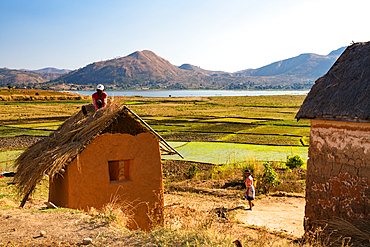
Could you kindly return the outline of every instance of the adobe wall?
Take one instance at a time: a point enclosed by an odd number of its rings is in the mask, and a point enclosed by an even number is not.
[[[108,203],[112,201],[115,196],[121,201],[132,204],[134,215],[137,225],[128,226],[132,229],[136,229],[149,230],[153,223],[163,224],[163,189],[161,159],[158,141],[153,135],[147,132],[139,134],[135,136],[121,133],[112,134],[106,133],[98,137],[88,145],[86,149],[71,163],[67,167],[63,178],[58,176],[59,181],[54,182],[58,186],[68,186],[68,190],[55,190],[56,194],[51,191],[49,197],[51,202],[59,206],[86,210],[91,207],[99,209]],[[115,181],[110,181],[109,172],[108,161],[117,160],[126,160],[128,159],[132,160],[130,176],[131,180]],[[54,203],[56,202],[61,202],[65,204]]]
[[[358,219],[366,218],[370,218],[370,190],[369,186],[370,172],[370,124],[349,122],[312,120],[311,123],[310,144],[308,153],[309,157],[307,164],[306,191],[305,226],[306,231],[319,224],[334,217],[339,217],[345,219],[350,222],[354,222]]]

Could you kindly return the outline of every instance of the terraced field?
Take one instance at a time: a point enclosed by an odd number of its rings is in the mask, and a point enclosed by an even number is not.
[[[306,120],[296,121],[294,117],[305,97],[300,95],[284,95],[280,96],[261,96],[182,98],[173,98],[115,97],[115,101],[127,105],[140,116],[156,131],[168,141],[183,142],[190,142],[182,148],[185,153],[186,159],[213,163],[228,162],[231,153],[240,153],[238,160],[242,157],[253,155],[259,157],[260,160],[280,160],[291,154],[300,154],[305,160],[309,141],[310,122]],[[61,102],[6,102],[0,103],[1,112],[0,117],[0,138],[25,135],[47,136],[59,126],[65,119],[79,111],[82,105],[89,103],[88,101],[67,101]],[[192,154],[197,152],[211,158],[204,160]],[[206,150],[199,151],[202,145],[207,146]],[[268,156],[263,152],[272,153]],[[184,151],[192,148],[194,151]],[[292,152],[293,148],[298,150]],[[274,152],[280,153],[276,156]]]

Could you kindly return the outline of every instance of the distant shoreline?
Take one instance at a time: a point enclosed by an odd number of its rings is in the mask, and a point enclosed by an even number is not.
[[[234,96],[262,96],[285,95],[307,95],[309,90],[251,90],[157,90],[153,91],[147,90],[142,90],[140,91],[105,91],[110,96],[130,96],[153,97],[211,97]],[[68,91],[72,93],[77,93],[81,95],[91,95],[96,91]]]

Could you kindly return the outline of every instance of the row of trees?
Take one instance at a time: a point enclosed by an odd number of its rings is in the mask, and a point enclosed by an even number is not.
[[[312,82],[304,82],[289,84],[279,84],[275,85],[261,84],[257,82],[249,81],[245,82],[235,81],[236,82],[228,81],[222,81],[205,82],[201,83],[193,81],[177,82],[173,82],[166,80],[158,79],[160,80],[145,80],[140,78],[132,79],[134,78],[116,77],[113,82],[101,81],[95,81],[85,85],[77,85],[79,84],[63,81],[57,81],[59,82],[52,81],[45,83],[25,83],[17,85],[4,84],[0,84],[0,87],[6,87],[11,86],[12,88],[33,89],[47,89],[61,88],[61,85],[69,87],[69,90],[88,90],[95,87],[96,84],[101,83],[105,85],[107,89],[116,90],[126,90],[155,89],[180,90],[183,89],[214,89],[237,90],[308,90],[315,84]]]

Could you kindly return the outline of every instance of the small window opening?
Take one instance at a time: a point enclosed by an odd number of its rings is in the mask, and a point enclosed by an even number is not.
[[[131,160],[118,160],[116,161],[108,161],[110,180],[110,181],[125,180],[130,180],[130,168]]]

